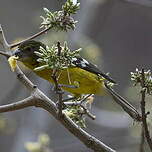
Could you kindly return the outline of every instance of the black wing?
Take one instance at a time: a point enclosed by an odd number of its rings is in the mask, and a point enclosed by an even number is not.
[[[72,59],[72,63],[78,67],[85,70],[95,74],[100,75],[109,81],[113,83],[116,83],[114,80],[107,75],[100,71],[96,66],[97,65],[94,65],[90,63],[86,60],[80,57],[76,57]]]

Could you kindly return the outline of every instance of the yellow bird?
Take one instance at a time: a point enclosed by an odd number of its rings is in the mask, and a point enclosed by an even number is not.
[[[75,66],[70,67],[67,69],[60,70],[58,73],[58,83],[61,84],[62,88],[67,91],[71,93],[75,96],[80,96],[83,94],[92,94],[103,95],[107,94],[107,90],[105,88],[104,82],[107,81],[114,83],[115,83],[115,81],[107,75],[102,72],[94,65],[90,63],[86,60],[79,56],[80,57],[76,57],[72,58],[72,62]],[[40,71],[34,71],[35,68],[41,66],[42,63],[38,62],[37,60],[39,57],[34,53],[35,51],[39,52],[40,47],[46,48],[46,46],[42,43],[38,41],[30,40],[20,44],[20,45],[13,55],[15,55],[18,59],[20,61],[26,66],[36,73],[39,76],[48,81],[52,83],[54,83],[54,82],[51,77],[52,71],[54,70],[50,69],[44,69]]]
[[[94,65],[90,63],[81,57],[79,56],[77,57],[73,57],[72,59],[72,63],[74,66],[69,67],[66,69],[59,70],[57,74],[58,79],[58,83],[62,86],[63,89],[73,94],[75,98],[76,97],[79,97],[84,94],[88,94],[105,95],[110,95],[113,97],[114,101],[118,103],[131,117],[140,122],[141,118],[141,117],[137,110],[129,103],[123,98],[113,90],[106,85],[108,84],[104,82],[106,81],[110,82],[114,84],[115,84],[115,81],[107,75],[102,72]],[[9,62],[13,71],[16,63],[17,62],[13,60],[18,60],[22,62],[22,63],[33,71],[39,76],[48,81],[52,83],[54,83],[51,76],[53,71],[52,69],[45,69],[38,71],[33,70],[38,67],[42,66],[42,63],[41,63],[36,60],[40,57],[36,55],[35,51],[38,52],[40,48],[41,47],[46,48],[46,46],[42,43],[37,41],[31,40],[30,40],[20,44],[17,50],[14,51],[13,56],[9,58]]]

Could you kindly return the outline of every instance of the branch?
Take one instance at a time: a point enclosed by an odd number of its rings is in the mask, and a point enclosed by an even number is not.
[[[8,105],[0,106],[1,112],[15,111],[16,110],[22,109],[26,107],[32,106],[39,107],[46,110],[47,111],[51,114],[66,128],[75,136],[89,148],[97,152],[114,152],[116,151],[112,149],[103,143],[99,140],[89,134],[78,126],[68,117],[64,114],[62,115],[62,119],[59,119],[58,114],[57,107],[55,103],[51,100],[34,85],[23,73],[18,66],[15,71],[16,74],[18,79],[24,84],[27,89],[31,92],[31,96],[21,101],[14,103]],[[6,48],[9,48],[9,46],[7,42],[5,41],[1,41]],[[1,27],[1,33],[0,37],[2,37],[2,35],[3,31]],[[9,45],[13,47],[16,45],[11,45]],[[3,37],[5,40],[4,34]],[[15,44],[17,45],[19,44]]]
[[[61,88],[58,83],[57,75],[58,71],[56,69],[54,70],[53,71],[53,72],[51,76],[53,80],[54,81],[56,94],[58,94],[58,107],[59,111],[58,112],[60,120],[62,117],[62,116],[63,102],[62,104],[63,100],[63,97],[62,99],[63,93],[63,92]],[[61,51],[62,49],[60,45],[60,42],[57,43],[58,51],[58,56],[62,55],[61,54]]]
[[[78,106],[82,107],[84,112],[82,113],[85,114],[93,120],[95,120],[96,116],[94,115],[87,109],[86,104],[83,104],[83,102],[89,98],[89,97],[93,95],[91,94],[87,95],[81,100],[76,102],[73,102],[75,101],[70,102],[66,100],[61,100],[65,102],[62,102],[65,104],[63,105],[72,106]],[[69,100],[71,100],[70,98]]]
[[[8,51],[10,49],[9,44],[8,44],[4,35],[4,33],[2,29],[2,26],[0,24],[0,44],[4,47],[5,51]]]
[[[11,56],[9,52],[6,52],[0,51],[0,55],[2,55],[8,58]]]
[[[85,106],[81,104],[80,106],[83,108],[84,112],[84,114],[88,114],[86,115],[92,119],[92,120],[96,120],[94,119],[97,117],[92,114],[91,113]]]
[[[94,151],[103,152],[115,152],[114,150],[110,148],[100,141],[86,132],[78,126],[68,117],[64,114],[62,115],[62,119],[58,119],[58,114],[55,104],[47,97],[41,92],[41,96],[39,96],[40,98],[38,100],[39,103],[36,105],[44,109],[50,113],[64,125],[69,131],[73,134],[88,147],[94,150]],[[38,92],[40,91],[38,90],[37,90]]]
[[[110,148],[100,141],[86,132],[75,124],[71,119],[64,114],[62,115],[62,119],[57,119],[59,118],[58,115],[56,104],[45,95],[37,88],[34,88],[36,89],[32,92],[32,96],[18,102],[7,105],[0,106],[0,113],[5,112],[13,111],[25,108],[31,106],[39,107],[46,110],[47,111],[51,114],[58,120],[73,134],[88,147],[94,150],[94,151],[103,152],[115,152],[114,150]],[[26,81],[22,80],[26,77],[20,77],[19,80],[21,80],[22,83]],[[30,88],[30,87],[31,86],[27,87]]]
[[[54,81],[56,94],[58,95],[58,104],[57,102],[58,106],[58,110],[59,108],[58,112],[59,118],[62,118],[62,106],[63,108],[62,103],[63,102],[62,99],[63,92],[61,88],[58,84],[57,75],[57,70],[53,70],[53,73],[51,77],[52,77],[53,81]]]
[[[150,137],[149,130],[148,129],[147,120],[146,120],[148,112],[147,114],[145,111],[145,97],[146,93],[145,82],[145,76],[144,69],[142,69],[142,74],[141,72],[142,76],[142,82],[141,80],[142,84],[141,82],[142,87],[141,94],[142,94],[141,105],[142,119],[142,123],[144,131],[145,136],[149,146],[152,152],[152,139]]]
[[[6,112],[13,111],[25,108],[31,106],[35,105],[34,104],[34,100],[33,96],[28,96],[30,97],[26,98],[23,100],[13,103],[5,105],[0,106],[0,113]]]
[[[137,121],[141,121],[142,120],[141,115],[133,106],[122,97],[118,94],[105,83],[105,86],[107,90],[113,98],[115,102],[121,106],[124,110],[126,112],[135,120]]]
[[[142,124],[141,135],[141,140],[139,150],[139,152],[144,152],[144,146],[145,138],[143,125]]]
[[[84,105],[82,105],[81,101],[79,102],[64,102],[64,105],[71,106],[78,106],[78,105],[82,107],[84,111],[84,115],[85,114],[93,120],[95,120],[96,116],[95,116],[92,114],[91,113]]]
[[[18,66],[17,66],[15,70],[16,75],[17,77],[24,85],[31,93],[38,87],[32,83],[25,75]]]
[[[28,40],[34,39],[35,38],[45,33],[49,30],[50,30],[51,27],[47,28],[31,36],[26,39],[25,39],[22,41],[12,44],[9,45],[9,46],[11,49],[15,47]]]

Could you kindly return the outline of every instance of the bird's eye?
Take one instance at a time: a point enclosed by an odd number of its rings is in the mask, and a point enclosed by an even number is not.
[[[21,57],[22,54],[20,50],[14,50],[16,51],[12,54],[17,57]]]

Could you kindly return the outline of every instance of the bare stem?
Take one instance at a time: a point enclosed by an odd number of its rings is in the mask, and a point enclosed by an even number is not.
[[[10,54],[6,52],[0,51],[0,55],[2,55],[8,58],[11,56]]]
[[[2,29],[2,26],[0,24],[0,44],[2,45],[6,52],[7,51],[10,49],[10,48],[8,43],[5,37],[4,32]]]
[[[31,106],[35,105],[34,104],[34,100],[33,96],[29,96],[31,97],[26,98],[23,100],[13,103],[5,105],[0,106],[0,113],[13,111],[25,108]]]
[[[141,132],[141,136],[140,149],[139,150],[140,152],[144,152],[144,144],[145,138],[143,124],[142,126]]]
[[[58,82],[56,74],[57,71],[56,71],[54,72],[53,72],[52,76],[51,76],[53,80],[54,81],[56,94],[58,95],[58,105],[59,113],[58,111],[59,117],[59,119],[62,118],[62,109],[63,105],[62,101],[63,97],[62,99],[63,92],[61,88],[58,84]]]
[[[17,77],[24,85],[32,94],[33,90],[34,92],[37,87],[37,86],[32,83],[24,74],[18,66],[17,66],[15,70],[16,75]]]
[[[58,112],[59,115],[59,119],[63,118],[62,117],[63,102],[63,97],[62,99],[63,92],[61,88],[58,83],[57,75],[58,71],[57,69],[54,69],[52,75],[51,76],[53,80],[54,81],[56,94],[58,94],[58,104],[59,114]],[[58,52],[58,56],[62,55],[61,54],[61,49],[62,49],[60,45],[60,42],[57,42]]]
[[[142,119],[142,123],[144,131],[145,136],[149,146],[152,152],[152,142],[148,128],[147,122],[146,117],[147,119],[147,113],[145,111],[145,98],[146,94],[145,81],[145,76],[144,69],[142,69],[142,74],[141,72],[142,76],[142,80],[141,83],[142,87],[141,94],[142,95],[141,99],[142,97],[141,102],[141,107]]]
[[[62,112],[63,102],[62,104],[63,100],[62,102],[63,98],[62,99],[63,92],[61,88],[58,83],[57,76],[57,70],[53,70],[53,72],[51,76],[53,80],[54,81],[56,94],[58,95],[58,104],[57,102],[58,108],[58,115],[60,120],[62,117]]]
[[[84,114],[85,114],[93,120],[95,120],[96,116],[93,115],[85,106],[81,104],[80,106],[83,108],[84,112]]]
[[[115,102],[121,106],[124,110],[126,112],[135,120],[137,121],[141,121],[141,114],[134,108],[136,107],[134,107],[125,99],[118,94],[105,83],[105,86],[107,90],[113,98]]]
[[[91,113],[87,108],[86,105],[83,104],[84,101],[92,95],[93,94],[88,94],[90,95],[87,95],[81,100],[77,102],[73,102],[75,101],[70,102],[64,101],[63,103],[68,106],[81,106],[83,108],[84,112],[83,114],[85,114],[93,120],[95,120],[96,116]],[[73,99],[73,98],[72,97],[72,99]],[[74,97],[74,99],[75,99],[75,98]]]
[[[45,33],[49,30],[50,30],[51,27],[47,27],[49,28],[46,28],[43,30],[27,38],[22,41],[12,44],[10,44],[10,47],[11,49],[15,47],[28,40],[34,39],[35,38]]]

